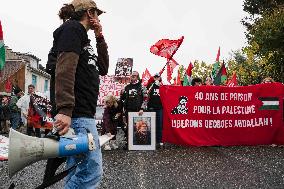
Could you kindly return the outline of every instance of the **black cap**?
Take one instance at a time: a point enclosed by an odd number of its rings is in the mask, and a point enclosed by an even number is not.
[[[17,94],[21,92],[22,90],[20,88],[16,88],[15,90],[14,88],[14,94]]]

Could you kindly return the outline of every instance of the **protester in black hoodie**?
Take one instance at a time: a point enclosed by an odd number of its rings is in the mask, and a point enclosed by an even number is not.
[[[122,94],[120,99],[123,104],[126,120],[128,123],[128,112],[140,112],[140,110],[142,110],[143,99],[146,93],[145,89],[146,88],[142,87],[141,81],[139,77],[139,73],[137,71],[133,71],[131,77],[131,82],[125,88],[123,94]],[[128,125],[127,128],[125,131],[126,142],[127,140],[128,142]],[[126,148],[127,146],[129,144],[126,144]]]
[[[163,148],[162,138],[163,118],[163,114],[162,116],[163,109],[160,97],[160,93],[159,91],[162,79],[161,78],[160,73],[156,73],[153,77],[154,78],[152,82],[150,82],[147,86],[147,98],[144,98],[143,107],[142,109],[146,109],[147,106],[147,112],[155,112],[156,114],[156,142],[157,146]],[[139,113],[143,113],[142,111]]]
[[[109,59],[107,47],[102,31],[102,27],[98,16],[103,13],[97,6],[93,0],[74,0],[69,4],[65,4],[61,9],[58,16],[65,21],[53,34],[54,40],[52,50],[56,56],[55,83],[54,92],[56,107],[56,113],[54,126],[61,136],[68,131],[70,126],[73,128],[76,134],[87,134],[88,131],[94,136],[95,150],[84,153],[84,156],[73,156],[67,158],[67,167],[69,168],[82,160],[79,166],[67,176],[65,188],[97,188],[102,176],[102,157],[96,125],[94,117],[95,114],[99,90],[99,75],[107,75],[109,64]],[[87,33],[88,30],[93,30],[96,38],[97,56],[94,51],[90,43]],[[48,178],[47,171],[45,177]]]

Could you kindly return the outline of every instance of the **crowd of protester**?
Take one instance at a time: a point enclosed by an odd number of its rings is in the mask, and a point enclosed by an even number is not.
[[[104,146],[104,150],[118,149],[118,143],[116,139],[118,128],[121,128],[124,132],[124,138],[125,144],[124,149],[128,149],[128,134],[129,130],[128,123],[128,112],[138,112],[138,115],[143,115],[143,112],[156,112],[156,143],[158,148],[163,148],[162,135],[162,122],[163,118],[162,111],[163,109],[160,97],[159,88],[162,84],[162,80],[160,74],[157,72],[146,86],[142,85],[141,80],[137,71],[132,72],[130,83],[121,91],[121,95],[119,99],[112,95],[106,96],[104,100],[104,111],[102,121],[101,135],[105,134],[109,136],[114,135],[111,141]],[[32,102],[31,101],[32,97],[35,92],[35,87],[32,85],[28,85],[28,92],[25,94],[21,89],[17,88],[11,93],[2,92],[0,95],[0,134],[9,134],[9,127],[20,131],[20,127],[25,127],[26,129],[25,134],[32,136],[41,137],[41,127],[35,127],[29,120],[31,112],[30,107]],[[149,138],[149,132],[141,132],[142,124],[138,124],[143,120],[138,120],[134,125],[135,136],[136,136],[135,140],[140,141],[145,140],[146,134]],[[211,77],[207,77],[204,83],[201,78],[194,78],[190,81],[192,86],[213,85]],[[271,77],[267,77],[262,80],[262,83],[270,83],[275,81]],[[139,140],[138,136],[142,137]],[[149,129],[148,127],[142,129]]]
[[[1,120],[0,129],[0,133],[3,134],[8,134],[10,128],[17,129],[21,128],[20,127],[23,123],[21,119],[21,111],[16,104],[23,94],[23,92],[19,89],[15,89],[12,94],[10,93],[3,92],[0,96],[1,101],[0,104],[0,122]]]
[[[40,127],[36,128],[31,124],[31,112],[30,112],[32,105],[33,94],[35,94],[35,86],[31,84],[31,85],[28,86],[28,93],[25,94],[20,88],[16,88],[10,93],[4,92],[0,93],[0,134],[8,134],[10,129],[11,128],[12,128],[30,136],[42,137],[41,136],[41,132]]]
[[[104,100],[104,104],[105,102],[102,124],[102,130],[101,135],[106,134],[109,136],[113,135],[116,136],[118,127],[121,127],[124,132],[124,138],[125,144],[124,149],[128,149],[129,144],[128,143],[129,130],[128,121],[128,112],[137,112],[139,116],[143,115],[143,112],[155,112],[156,118],[156,144],[157,148],[164,148],[162,140],[163,118],[163,109],[160,97],[159,89],[162,84],[162,80],[159,73],[154,74],[147,84],[147,86],[143,86],[141,80],[137,71],[133,71],[130,77],[130,83],[122,90],[121,95],[119,99],[112,95],[107,96]],[[134,129],[134,138],[133,145],[135,142],[141,145],[141,141],[146,141],[144,142],[145,146],[150,141],[146,138],[152,137],[149,134],[149,126],[145,127],[142,127],[142,119],[133,124]],[[210,76],[208,76],[204,82],[202,79],[197,77],[191,80],[191,86],[214,85]],[[105,150],[117,149],[116,137],[114,137],[112,141],[104,147]],[[262,83],[270,83],[275,81],[270,77],[262,79]]]

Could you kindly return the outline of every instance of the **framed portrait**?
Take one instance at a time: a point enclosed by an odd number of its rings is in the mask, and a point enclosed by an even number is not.
[[[155,150],[156,146],[156,124],[155,120],[156,114],[155,112],[144,112],[142,116],[138,116],[138,112],[129,112],[128,115],[128,123],[129,129],[128,138],[129,150]]]

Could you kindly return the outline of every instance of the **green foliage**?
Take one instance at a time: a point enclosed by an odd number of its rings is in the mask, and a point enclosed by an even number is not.
[[[273,1],[263,0],[245,0],[244,9],[246,11],[253,17],[255,18],[248,28],[247,38],[249,46],[244,49],[244,52],[247,56],[247,61],[254,65],[254,66],[260,70],[257,71],[261,73],[261,78],[264,74],[272,76],[276,81],[284,82],[284,5],[284,0]],[[254,16],[258,15],[258,17]]]
[[[232,76],[234,70],[235,71],[236,71],[237,76],[239,85],[248,85],[261,83],[262,79],[263,79],[268,76],[273,77],[272,73],[273,73],[274,69],[272,65],[270,64],[266,58],[259,59],[254,53],[253,48],[244,48],[242,51],[238,50],[239,51],[234,51],[231,58],[230,58],[228,62],[227,71],[229,76]]]
[[[207,76],[211,76],[212,66],[212,64],[209,65],[202,61],[203,62],[199,62],[196,60],[195,62],[194,60],[193,66],[194,66],[192,70],[192,78],[198,77],[202,79],[202,81],[205,81]]]
[[[245,17],[242,21],[242,23],[246,26],[249,31],[253,23],[255,23],[261,16],[267,12],[270,12],[274,10],[275,8],[280,7],[284,4],[284,0],[244,0],[243,9],[243,10],[249,14],[249,16]]]
[[[245,12],[249,13],[249,14],[254,16],[255,15],[261,15],[266,12],[272,10],[278,6],[284,3],[284,0],[244,0],[244,4],[243,7]]]
[[[184,80],[184,76],[185,70],[183,65],[180,65],[178,71],[180,75],[180,80],[183,81]]]

